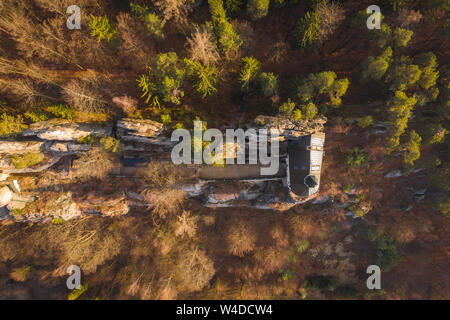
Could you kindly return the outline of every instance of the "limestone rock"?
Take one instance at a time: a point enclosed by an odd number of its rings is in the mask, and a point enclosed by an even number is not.
[[[21,133],[24,136],[35,136],[41,139],[46,140],[72,141],[92,135],[103,136],[110,136],[112,129],[112,125],[110,124],[73,123],[67,120],[53,119],[52,120],[44,121],[31,124],[29,128]]]
[[[289,119],[284,119],[277,117],[260,115],[255,118],[254,123],[251,127],[259,128],[263,128],[268,130],[273,129],[278,130],[279,134],[287,138],[293,138],[311,134],[323,131],[323,127],[327,120],[324,116],[319,116],[316,118],[311,120],[307,119],[302,119],[297,121]]]
[[[117,121],[117,132],[120,137],[127,136],[143,137],[152,138],[158,137],[163,131],[163,124],[155,121],[146,119],[146,120],[126,118]]]
[[[35,141],[10,141],[2,140],[4,141],[0,141],[0,154],[21,154],[29,152],[39,152],[43,146],[43,142]]]
[[[90,146],[85,144],[66,143],[62,142],[52,142],[50,143],[45,145],[46,150],[50,152],[53,152],[67,155],[70,154],[77,154],[88,151],[90,148]]]
[[[0,207],[2,207],[8,205],[11,201],[13,197],[13,194],[9,188],[5,186],[5,187],[0,188]]]

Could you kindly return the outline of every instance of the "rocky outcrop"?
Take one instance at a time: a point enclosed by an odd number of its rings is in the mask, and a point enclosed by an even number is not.
[[[92,135],[101,136],[109,136],[112,132],[112,124],[108,123],[104,124],[76,123],[65,120],[57,119],[51,119],[53,120],[44,121],[31,124],[28,129],[22,132],[22,136],[29,137],[34,136],[43,140],[73,141]]]
[[[0,207],[6,206],[7,205],[11,202],[13,195],[12,191],[6,186],[5,186],[1,188],[0,189]]]
[[[19,174],[28,173],[34,173],[41,172],[49,168],[58,162],[61,158],[61,156],[55,156],[53,157],[45,157],[43,161],[30,167],[19,169],[14,166],[11,161],[9,157],[4,157],[0,159],[0,169],[2,173],[9,174],[14,174],[21,173]]]
[[[172,144],[169,138],[165,137],[162,133],[163,133],[163,124],[155,121],[146,119],[147,120],[137,119],[125,118],[117,121],[117,136],[121,139],[125,141],[137,142],[155,144],[164,145],[168,145]]]
[[[4,141],[0,141],[0,154],[21,154],[29,152],[39,152],[42,148],[44,143],[43,142],[33,141],[14,141],[2,140]]]
[[[286,138],[295,138],[320,132],[323,132],[324,125],[327,120],[324,116],[319,116],[312,120],[306,119],[302,119],[297,121],[289,119],[284,119],[277,117],[260,115],[256,117],[254,121],[251,125],[251,127],[256,128],[266,129],[268,130],[273,129],[278,130],[280,135]]]
[[[51,142],[44,145],[44,149],[48,152],[52,152],[58,154],[68,155],[73,154],[79,154],[83,152],[89,151],[90,147],[89,145],[83,144],[68,143],[60,142]]]
[[[85,200],[82,206],[82,210],[89,214],[96,214],[104,216],[117,216],[127,214],[129,211],[129,207],[127,203],[125,195],[121,193],[122,194],[111,195],[107,197],[103,196],[97,196],[90,199]]]

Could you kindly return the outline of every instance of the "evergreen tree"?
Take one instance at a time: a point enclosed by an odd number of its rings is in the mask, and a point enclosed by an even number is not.
[[[418,135],[416,131],[412,130],[410,133],[409,140],[406,146],[406,149],[404,155],[404,162],[409,165],[412,166],[416,160],[420,158],[420,147],[422,140],[422,138]]]
[[[402,91],[396,91],[394,96],[390,103],[390,107],[389,111],[390,115],[390,120],[392,124],[388,140],[388,154],[395,150],[398,146],[400,141],[400,137],[404,132],[406,130],[408,121],[412,110],[414,106],[417,102],[417,98],[415,96],[409,97]]]
[[[261,89],[263,93],[266,97],[274,96],[277,92],[278,89],[277,78],[273,73],[267,73],[263,72],[260,76],[260,81]]]
[[[320,30],[320,17],[316,12],[310,11],[305,14],[305,16],[300,19],[297,26],[295,35],[297,40],[297,46],[300,48],[305,48],[311,46],[318,38]]]
[[[187,71],[189,75],[193,78],[194,82],[194,87],[198,92],[202,94],[202,98],[204,98],[208,95],[211,95],[217,92],[216,86],[218,83],[218,72],[217,68],[208,64],[204,65],[197,61],[192,61],[185,58],[185,63],[187,67]]]
[[[248,0],[247,5],[247,11],[252,21],[265,17],[268,13],[268,12],[270,0]]]
[[[236,50],[240,47],[242,43],[241,39],[227,19],[225,11],[222,0],[208,0],[209,7],[212,18],[212,27],[216,36],[220,50],[225,54]]]
[[[153,107],[158,106],[159,108],[161,102],[167,103],[180,104],[184,93],[181,89],[183,84],[183,80],[185,75],[185,71],[184,67],[179,60],[177,54],[173,52],[158,54],[153,61],[151,71],[148,75],[144,74],[139,77],[138,83],[143,93],[142,97],[146,97],[146,102],[151,104]]]
[[[248,92],[251,81],[253,81],[258,75],[260,71],[260,65],[259,61],[252,57],[244,57],[241,61],[241,67],[239,76],[238,80],[240,85],[241,90],[244,91]]]
[[[97,38],[98,42],[104,39],[108,42],[111,42],[115,37],[117,33],[117,29],[114,25],[109,22],[108,16],[97,16],[91,15],[89,20],[88,27],[90,31],[90,35]]]

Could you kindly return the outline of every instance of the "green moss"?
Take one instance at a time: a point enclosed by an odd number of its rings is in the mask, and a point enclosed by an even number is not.
[[[10,157],[11,162],[17,170],[18,169],[22,169],[30,167],[44,160],[45,155],[39,152],[29,152],[22,155],[14,155]]]

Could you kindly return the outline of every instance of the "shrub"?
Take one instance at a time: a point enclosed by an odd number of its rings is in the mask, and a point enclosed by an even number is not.
[[[43,153],[37,152],[29,152],[22,155],[12,155],[10,159],[12,164],[13,164],[16,169],[22,169],[30,167],[44,160],[45,157]]]
[[[52,224],[56,225],[63,224],[64,222],[64,220],[60,217],[55,217],[57,218],[53,218],[51,221]]]
[[[12,273],[11,271],[10,278],[13,280],[17,282],[22,282],[26,281],[28,277],[31,270],[31,267],[29,266],[22,266],[24,267],[15,268]]]
[[[37,122],[44,121],[48,120],[48,115],[45,111],[44,113],[42,110],[35,109],[37,110],[34,110],[24,113],[24,116],[29,119],[33,122]]]
[[[289,268],[285,268],[287,269],[280,270],[282,271],[280,272],[284,281],[287,281],[291,279],[295,279],[297,277],[293,269]]]
[[[172,118],[171,118],[170,114],[161,114],[161,120],[163,124],[163,125],[167,127],[172,122]]]
[[[407,143],[405,152],[404,157],[404,162],[407,164],[412,166],[414,162],[415,161],[420,158],[420,146],[422,139],[413,129],[410,133],[410,138],[408,143]]]
[[[372,124],[373,120],[372,116],[367,116],[359,118],[358,119],[358,124],[361,128],[365,128]]]
[[[250,83],[257,77],[260,71],[260,65],[259,61],[252,57],[244,57],[241,61],[241,67],[239,76],[238,80],[240,85],[241,90],[244,91],[248,92],[249,90]]]
[[[440,124],[438,125],[433,127],[432,130],[432,136],[430,140],[430,144],[439,143],[443,142],[446,135],[447,133],[448,135],[448,130],[440,125]]]
[[[59,118],[66,119],[72,121],[76,114],[76,110],[65,104],[58,104],[60,105],[55,105],[47,107],[47,109],[50,113]]]
[[[315,275],[311,276],[308,276],[306,280],[306,287],[309,288],[314,288],[322,290],[333,291],[339,286],[339,282],[337,278],[330,276]]]
[[[120,140],[116,139],[112,137],[108,136],[109,137],[104,137],[100,139],[100,143],[105,149],[106,150],[115,153],[119,151]]]
[[[263,72],[260,76],[260,81],[261,89],[264,95],[264,96],[268,97],[273,96],[277,93],[278,88],[277,81],[277,77],[272,73],[267,73]]]
[[[300,19],[297,26],[295,35],[297,40],[297,46],[300,48],[305,48],[310,46],[319,38],[320,30],[320,17],[318,13],[309,11],[305,15],[304,17]]]
[[[316,116],[318,112],[316,105],[313,103],[311,102],[307,104],[302,106],[301,105],[302,114],[308,119],[314,119]]]
[[[367,164],[368,160],[366,155],[357,147],[355,147],[351,152],[346,154],[344,157],[344,164],[349,167],[365,166]]]
[[[295,248],[296,252],[301,253],[302,253],[308,249],[309,245],[309,241],[307,240],[302,240]]]
[[[16,117],[8,115],[4,112],[0,117],[0,136],[4,135],[15,134],[22,132],[22,131],[28,127],[28,126],[23,123],[23,119],[20,115]]]
[[[248,0],[247,5],[247,11],[252,21],[265,17],[268,13],[268,12],[270,0]]]
[[[96,140],[94,135],[89,135],[85,137],[80,137],[77,141],[80,143],[90,145],[88,146],[92,146],[95,142]]]
[[[292,117],[294,110],[296,106],[294,102],[289,98],[288,101],[280,105],[279,109],[278,114],[281,118],[285,118],[288,119]]]
[[[72,290],[69,294],[68,296],[68,300],[75,300],[79,298],[88,288],[88,286],[87,284],[84,284],[80,285],[80,288]]]
[[[90,32],[91,37],[96,37],[98,42],[104,39],[108,42],[111,42],[115,37],[117,33],[117,28],[109,22],[109,19],[105,16],[97,16],[91,15],[88,25]]]
[[[374,229],[371,228],[366,231],[366,236],[372,243],[375,247],[374,264],[378,265],[383,271],[387,272],[391,270],[401,258],[397,248],[397,242],[388,235],[384,233],[379,233]]]
[[[73,161],[72,170],[72,174],[74,178],[78,178],[84,180],[91,179],[95,179],[100,180],[106,177],[112,170],[114,166],[113,160],[111,155],[107,152],[101,148],[94,147],[87,152],[83,153],[79,158]]]

